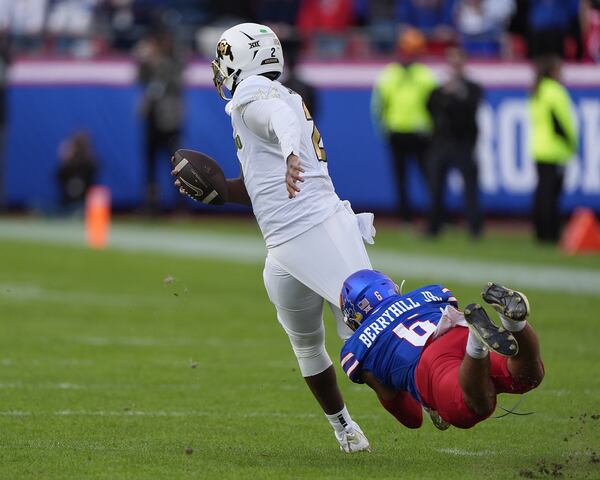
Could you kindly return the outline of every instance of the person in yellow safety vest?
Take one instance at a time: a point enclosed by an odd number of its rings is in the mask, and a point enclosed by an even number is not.
[[[565,167],[577,150],[578,138],[573,111],[573,106],[567,90],[560,82],[561,63],[558,57],[552,55],[542,57],[536,61],[536,80],[529,103],[529,108],[531,123],[531,153],[537,169],[538,181],[535,193],[532,215],[537,241],[556,243],[560,236],[560,217],[559,200],[563,183]]]
[[[416,159],[420,171],[426,182],[425,154],[428,147],[431,128],[431,120],[426,105],[431,92],[437,85],[434,74],[430,68],[417,61],[425,48],[425,37],[416,29],[406,29],[399,35],[398,48],[400,61],[391,63],[384,68],[374,87],[372,97],[372,112],[375,124],[379,126],[390,146],[399,196],[398,214],[403,221],[411,221],[412,211],[406,175],[408,159],[412,157]]]

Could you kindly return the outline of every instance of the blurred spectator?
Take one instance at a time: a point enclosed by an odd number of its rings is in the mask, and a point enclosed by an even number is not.
[[[13,47],[18,51],[35,51],[40,49],[42,43],[41,41],[46,14],[48,0],[4,0],[8,5],[5,12],[9,31],[13,39]]]
[[[355,12],[359,25],[367,29],[371,44],[371,48],[378,52],[387,53],[392,52],[395,46],[397,35],[396,29],[397,23],[395,16],[395,0],[380,0],[376,1],[360,0],[355,0],[354,3]]]
[[[8,70],[10,62],[10,58],[9,39],[8,34],[0,29],[0,211],[4,210],[5,206],[4,189],[4,155],[6,139],[7,109],[8,111],[7,98]]]
[[[447,62],[450,69],[450,79],[433,91],[427,104],[433,123],[433,136],[427,159],[432,200],[429,218],[428,232],[429,236],[438,236],[444,222],[444,196],[448,170],[453,167],[460,171],[464,184],[465,215],[468,223],[471,236],[475,238],[479,236],[482,228],[481,215],[478,203],[478,171],[475,149],[478,134],[477,113],[482,96],[482,88],[467,78],[464,72],[465,54],[459,48],[450,48],[447,52]]]
[[[211,0],[145,0],[151,4],[159,4],[153,17],[151,26],[162,25],[169,29],[173,36],[174,40],[180,48],[188,49],[193,46],[195,34],[199,26],[209,23],[213,18],[213,12],[210,6]]]
[[[13,6],[11,0],[0,0],[0,31],[7,32],[11,23],[12,17],[12,12]]]
[[[258,21],[259,19],[255,18],[254,2],[245,0],[231,0],[227,1],[217,0],[211,0],[210,4],[216,15],[221,21],[225,20],[228,23],[235,24],[245,21],[249,22]]]
[[[317,92],[314,86],[307,83],[297,75],[297,66],[300,49],[300,41],[294,37],[290,37],[286,39],[282,39],[282,48],[284,55],[284,70],[281,81],[284,85],[299,94],[302,98],[313,119],[316,119],[318,115],[318,103]]]
[[[573,114],[573,106],[567,90],[560,84],[560,59],[555,55],[541,57],[536,64],[536,80],[530,100],[532,158],[536,163],[538,182],[534,197],[533,216],[536,237],[538,241],[555,243],[560,239],[560,219],[559,200],[563,182],[565,167],[577,150],[578,137]]]
[[[138,79],[144,89],[141,105],[141,112],[145,125],[146,184],[145,207],[149,213],[157,213],[159,206],[158,173],[157,157],[162,153],[170,155],[178,148],[183,122],[183,103],[182,80],[183,64],[176,52],[171,34],[165,31],[156,31],[143,40],[136,46],[135,53],[139,64],[138,73]]]
[[[577,11],[572,0],[530,0],[529,19],[530,36],[529,39],[529,52],[531,57],[536,58],[543,55],[550,54],[554,54],[564,58],[564,45],[567,34],[572,23],[577,17]]]
[[[210,7],[211,0],[171,0],[167,2],[168,8],[176,11],[178,15],[174,16],[174,20],[178,20],[176,25],[171,25],[177,28],[177,24],[191,26],[203,25],[211,21],[214,13]]]
[[[297,18],[300,5],[300,0],[256,0],[256,19],[263,23],[271,25],[276,24],[295,25]]]
[[[587,56],[596,62],[600,62],[600,1],[593,2],[590,0],[583,0],[582,5],[581,17],[582,19],[582,26],[585,42],[585,48]]]
[[[305,41],[314,41],[319,53],[326,57],[341,57],[346,51],[345,31],[353,24],[353,6],[351,0],[302,0],[298,17],[298,27]]]
[[[213,21],[215,15],[214,0],[101,0],[101,4],[98,9],[109,40],[114,49],[128,51],[132,49],[136,43],[150,31],[160,28],[170,29],[175,37],[175,41],[182,47],[192,47],[197,28]]]
[[[61,207],[64,212],[74,211],[83,206],[86,194],[89,189],[93,184],[96,176],[97,166],[95,155],[94,155],[89,135],[83,131],[78,131],[61,143],[58,154],[60,163],[57,175],[61,197]]]
[[[470,55],[499,56],[505,35],[508,22],[515,9],[515,0],[460,0],[457,5],[456,12],[456,22],[462,48]]]
[[[515,10],[510,19],[507,29],[509,42],[507,43],[507,47],[504,53],[505,57],[510,58],[523,58],[527,56],[528,52],[528,46],[527,42],[529,37],[529,27],[528,23],[529,11],[529,0],[515,0]]]
[[[583,0],[568,0],[570,7],[569,15],[570,21],[567,32],[567,40],[572,42],[566,45],[567,50],[566,53],[568,58],[573,58],[580,61],[584,58],[584,46],[582,29],[583,17],[581,17]]]
[[[401,30],[408,27],[412,27],[421,31],[427,39],[430,49],[433,53],[440,52],[454,39],[455,35],[453,17],[453,11],[457,0],[396,0],[396,18],[400,25]]]
[[[424,156],[428,146],[431,121],[426,106],[426,102],[436,85],[434,74],[428,66],[417,62],[425,47],[425,38],[415,29],[405,29],[399,37],[399,47],[400,61],[387,65],[379,77],[373,91],[372,100],[372,110],[375,122],[381,129],[389,143],[392,154],[397,186],[399,193],[398,214],[403,221],[410,221],[412,217],[412,209],[406,177],[406,170],[409,159],[414,158],[425,179]]]
[[[103,0],[99,6],[98,11],[98,15],[100,18],[100,22],[103,26],[105,35],[111,47],[116,50],[130,50],[136,42],[137,36],[134,27],[134,23],[133,0]]]
[[[55,0],[51,5],[49,11],[47,25],[48,32],[54,36],[57,43],[56,47],[59,52],[68,52],[73,53],[79,56],[88,56],[92,54],[91,36],[95,10],[98,0]]]

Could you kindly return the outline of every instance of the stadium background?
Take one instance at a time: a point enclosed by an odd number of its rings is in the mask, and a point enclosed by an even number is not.
[[[396,196],[387,149],[373,127],[369,107],[371,87],[383,65],[393,59],[396,30],[410,19],[428,35],[430,49],[425,60],[444,78],[443,48],[430,18],[406,7],[440,7],[446,14],[458,5],[478,3],[467,0],[302,1],[118,0],[0,0],[0,54],[5,36],[11,39],[8,71],[0,70],[8,96],[3,172],[5,198],[0,227],[0,478],[12,479],[244,479],[367,479],[600,478],[600,397],[598,315],[600,308],[600,257],[594,254],[567,256],[554,246],[534,243],[527,220],[536,175],[528,152],[526,99],[533,79],[527,49],[532,29],[526,7],[579,8],[590,16],[564,26],[565,80],[575,104],[580,130],[580,151],[569,167],[562,206],[567,216],[576,205],[600,210],[600,76],[593,39],[598,26],[589,9],[593,1],[509,0],[482,1],[490,5],[514,4],[513,18],[491,33],[503,47],[472,53],[468,69],[485,88],[486,101],[480,113],[480,187],[487,218],[501,216],[502,222],[489,222],[484,236],[476,241],[454,226],[437,239],[424,241],[420,221],[402,225],[391,216]],[[352,412],[368,434],[374,450],[369,456],[342,456],[318,408],[299,375],[295,359],[261,284],[265,247],[251,214],[219,215],[222,209],[209,209],[186,201],[183,216],[168,174],[168,156],[164,155],[161,195],[163,214],[149,218],[139,209],[144,195],[143,127],[137,113],[141,94],[132,49],[157,18],[173,31],[186,55],[185,92],[186,115],[183,145],[211,153],[232,177],[238,173],[229,121],[212,86],[208,63],[216,36],[229,25],[245,19],[294,23],[298,7],[309,8],[309,19],[330,19],[306,37],[300,65],[301,76],[318,88],[321,104],[317,122],[323,134],[336,189],[358,209],[376,209],[377,238],[369,250],[374,265],[410,287],[438,281],[451,288],[463,305],[478,300],[483,283],[492,279],[526,291],[534,309],[531,320],[540,336],[547,375],[542,386],[521,399],[503,394],[498,405],[522,413],[488,420],[472,430],[437,432],[428,422],[418,431],[403,430],[379,405],[371,391],[338,377]],[[57,176],[59,144],[80,128],[89,131],[100,168],[98,181],[111,189],[115,214],[107,249],[87,248],[82,211],[60,216]],[[326,311],[327,347],[333,358],[341,346]],[[412,188],[423,214],[428,210],[424,187],[415,180]],[[449,205],[460,209],[460,181],[452,178]],[[458,22],[451,15],[449,26],[455,42],[463,42]],[[319,16],[318,6],[341,6],[335,15]],[[60,23],[52,14],[60,8],[72,21]]]
[[[300,77],[316,88],[323,107],[316,117],[329,153],[330,170],[340,194],[360,208],[393,213],[396,197],[389,153],[371,118],[370,91],[382,67],[394,58],[397,28],[416,27],[426,35],[429,45],[422,60],[433,67],[439,79],[444,80],[444,46],[459,43],[470,55],[469,73],[485,88],[485,101],[481,109],[478,157],[483,208],[490,214],[528,214],[537,175],[529,154],[529,124],[526,102],[534,77],[529,63],[539,30],[565,39],[559,53],[568,59],[562,74],[574,102],[580,133],[580,149],[568,168],[562,208],[568,214],[578,204],[600,210],[600,105],[600,71],[592,61],[597,56],[598,23],[592,1],[545,2],[541,1],[390,1],[263,1],[233,3],[146,0],[108,1],[32,0],[1,3],[0,28],[10,40],[10,66],[4,76],[8,91],[4,173],[5,205],[16,209],[51,211],[58,202],[58,185],[55,181],[60,143],[78,130],[88,131],[99,165],[98,181],[111,187],[115,209],[135,209],[144,198],[144,132],[138,112],[141,93],[133,51],[138,41],[157,29],[170,30],[187,65],[184,75],[185,117],[182,145],[208,152],[220,162],[228,175],[237,175],[238,169],[223,103],[214,93],[207,61],[217,37],[226,26],[246,19],[271,22],[282,37],[301,42]],[[161,205],[166,208],[174,207],[176,194],[170,186],[166,156],[161,177]],[[423,183],[412,172],[411,191],[421,212],[426,212],[428,199]],[[452,210],[460,206],[460,177],[451,177],[448,205]],[[481,6],[473,28],[473,6]],[[361,172],[361,187],[355,185],[356,172]]]

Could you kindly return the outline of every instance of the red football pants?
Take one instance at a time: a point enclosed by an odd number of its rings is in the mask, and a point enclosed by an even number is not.
[[[470,428],[489,416],[479,416],[466,405],[463,392],[459,383],[459,369],[466,351],[466,346],[469,332],[468,328],[458,326],[453,328],[437,339],[426,345],[416,369],[415,376],[416,385],[424,405],[437,411],[442,418],[454,426],[460,428]],[[513,379],[508,370],[507,363],[508,358],[490,351],[490,376],[497,393],[524,393],[530,390],[531,386],[520,384]]]

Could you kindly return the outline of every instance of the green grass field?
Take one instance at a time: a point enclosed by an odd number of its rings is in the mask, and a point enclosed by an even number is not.
[[[406,430],[381,408],[372,392],[339,376],[351,413],[367,433],[372,445],[372,453],[349,456],[339,452],[330,427],[304,385],[286,337],[278,325],[262,284],[262,248],[256,226],[246,221],[228,222],[202,219],[194,223],[119,224],[114,228],[114,246],[102,252],[83,248],[78,224],[50,224],[22,220],[0,221],[0,479],[365,479],[600,478],[600,257],[566,258],[552,248],[538,248],[525,233],[490,232],[482,242],[472,243],[461,233],[451,232],[438,242],[423,241],[417,233],[382,227],[372,251],[375,265],[406,281],[408,290],[430,281],[444,281],[464,304],[477,301],[484,279],[512,282],[512,286],[526,290],[533,307],[532,323],[540,335],[547,374],[542,386],[525,397],[518,410],[535,414],[488,420],[469,431],[436,431],[428,422],[418,431]],[[336,358],[341,344],[326,313],[329,352]],[[519,397],[501,396],[498,404],[510,408]]]

